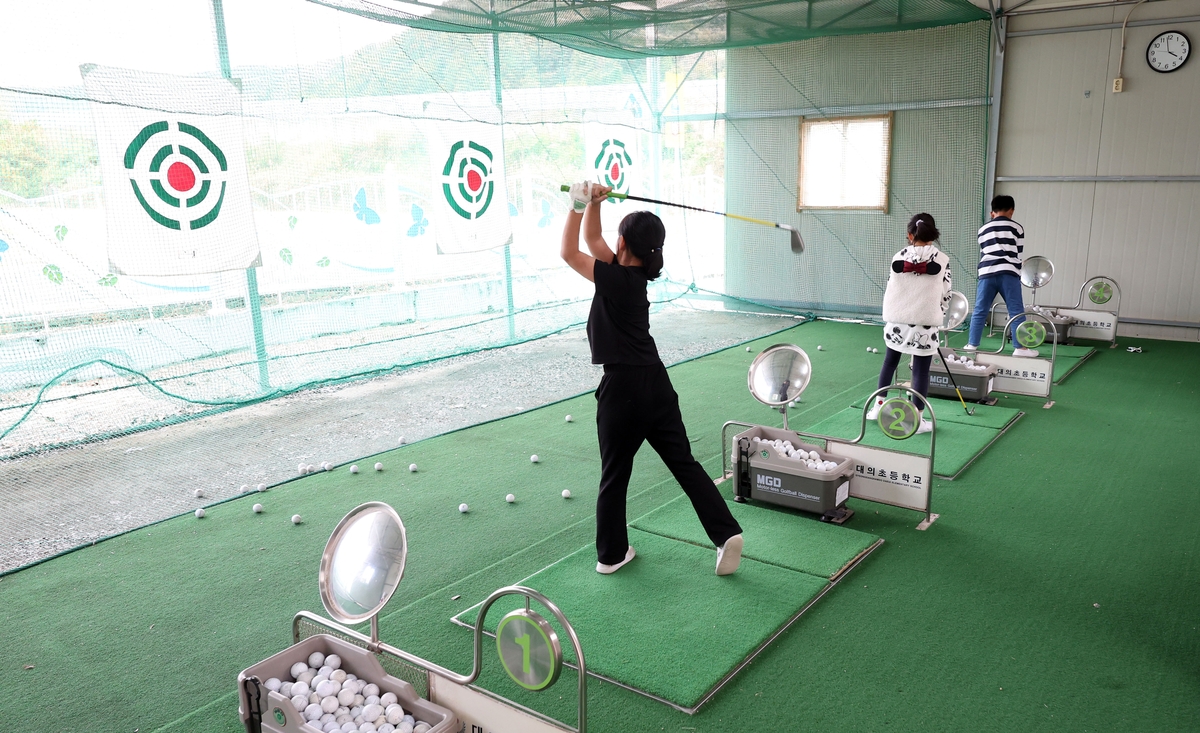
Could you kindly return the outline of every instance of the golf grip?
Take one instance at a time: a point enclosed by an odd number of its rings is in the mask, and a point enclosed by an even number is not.
[[[680,208],[732,218],[756,224],[778,228],[785,228],[776,223],[735,214],[704,209],[687,205],[614,192],[609,192],[608,198],[626,199]],[[570,186],[564,184],[559,188],[564,192],[569,192]]]

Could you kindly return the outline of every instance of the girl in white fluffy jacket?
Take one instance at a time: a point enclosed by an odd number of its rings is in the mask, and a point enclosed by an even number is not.
[[[914,215],[907,226],[907,237],[910,244],[894,255],[891,265],[891,272],[883,301],[884,337],[886,352],[878,383],[880,389],[891,384],[902,354],[912,355],[912,389],[923,396],[928,395],[930,361],[938,346],[938,332],[950,300],[951,276],[948,257],[934,243],[940,236],[932,216],[927,213]],[[875,420],[885,399],[878,397],[868,412],[868,419]],[[917,433],[932,431],[932,424],[922,416]],[[924,402],[918,399],[914,405],[923,411]]]

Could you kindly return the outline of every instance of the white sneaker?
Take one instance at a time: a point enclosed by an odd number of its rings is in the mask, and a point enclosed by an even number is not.
[[[922,417],[918,426],[916,433],[917,434],[929,433],[933,431],[933,424],[929,421]]]
[[[721,576],[732,574],[739,568],[743,546],[743,536],[739,534],[728,539],[725,544],[717,549],[716,575]]]
[[[1018,348],[1013,351],[1013,356],[1020,357],[1036,357],[1039,355],[1039,351],[1035,349]]]
[[[630,545],[625,556],[624,560],[616,564],[608,565],[597,562],[596,571],[601,574],[611,574],[630,562],[636,555],[634,548]]]
[[[974,352],[978,350],[978,346],[967,344],[961,348],[961,350],[970,352]]]
[[[883,397],[878,397],[873,405],[868,411],[866,417],[867,421],[873,421],[877,419],[880,411],[885,401]]]

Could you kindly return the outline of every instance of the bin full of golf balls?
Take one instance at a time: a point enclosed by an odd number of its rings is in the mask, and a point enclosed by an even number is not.
[[[459,733],[459,721],[451,711],[421,698],[410,683],[388,674],[371,652],[336,637],[320,634],[308,638],[289,648],[244,670],[238,677],[239,713],[248,731],[253,731],[247,678],[257,677],[262,731],[280,733]]]
[[[961,355],[950,349],[942,349],[941,353],[945,355],[944,363],[940,354],[934,354],[930,368],[929,396],[936,396],[957,400],[956,385],[963,399],[978,402],[990,401],[997,368],[993,365],[986,365],[975,362],[973,356],[969,354]]]
[[[831,517],[849,498],[849,482],[854,470],[852,459],[831,454],[816,446],[803,442],[799,435],[791,431],[763,426],[756,426],[734,436],[732,440],[732,459],[735,482],[735,501],[755,500],[785,506]]]

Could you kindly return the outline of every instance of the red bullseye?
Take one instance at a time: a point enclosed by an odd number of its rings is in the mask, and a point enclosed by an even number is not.
[[[615,161],[612,165],[610,172],[610,177],[614,182],[618,180],[620,176],[620,171],[619,164]]]
[[[479,172],[475,170],[470,170],[467,174],[467,186],[471,192],[478,192],[482,186],[483,182],[482,178]]]
[[[196,179],[194,171],[186,164],[182,162],[175,162],[168,168],[167,175],[167,180],[170,186],[175,190],[181,192],[189,191],[194,187]]]

